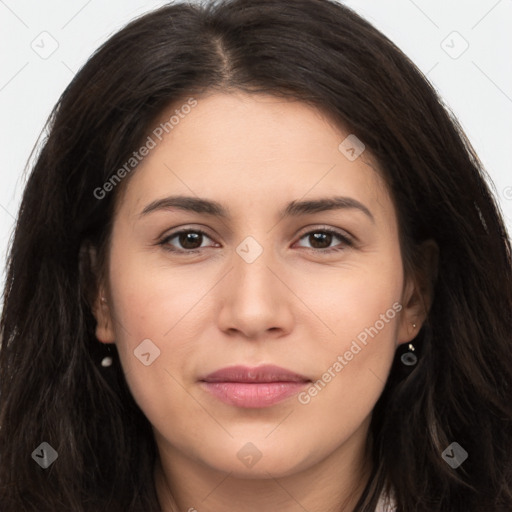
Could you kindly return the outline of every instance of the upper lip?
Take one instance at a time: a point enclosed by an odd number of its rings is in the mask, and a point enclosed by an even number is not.
[[[206,382],[231,382],[254,383],[283,382],[307,382],[311,380],[306,377],[278,366],[272,365],[264,365],[253,367],[238,365],[223,368],[213,372],[199,380]]]

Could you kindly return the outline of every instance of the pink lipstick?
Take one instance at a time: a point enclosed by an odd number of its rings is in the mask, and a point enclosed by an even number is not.
[[[273,405],[297,393],[312,381],[306,377],[280,367],[272,365],[263,365],[258,367],[236,366],[227,367],[216,371],[200,379],[204,388],[213,395],[225,403],[243,408],[261,408]]]

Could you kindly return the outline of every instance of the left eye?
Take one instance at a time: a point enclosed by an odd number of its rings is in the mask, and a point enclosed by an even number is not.
[[[322,229],[310,231],[302,236],[300,240],[307,239],[314,247],[306,247],[316,251],[329,252],[342,250],[343,248],[352,246],[351,240],[346,236],[336,231],[324,228]],[[330,246],[334,238],[341,240],[341,247],[337,246]]]

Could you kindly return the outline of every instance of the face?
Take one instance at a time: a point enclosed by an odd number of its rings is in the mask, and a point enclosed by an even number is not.
[[[97,336],[101,342],[116,344],[129,387],[137,403],[152,424],[160,453],[191,459],[205,467],[246,477],[292,475],[365,440],[373,407],[382,392],[397,345],[414,338],[422,319],[414,303],[415,287],[404,279],[395,211],[388,190],[367,150],[357,157],[362,145],[352,138],[340,145],[349,135],[306,104],[267,96],[236,93],[200,97],[192,108],[182,110],[167,133],[150,134],[154,143],[129,180],[115,214],[109,255],[108,278],[101,290],[108,300],[96,308]],[[213,377],[212,372],[235,366],[245,367]],[[165,123],[176,110],[176,105],[155,124]],[[264,370],[263,365],[281,366]]]

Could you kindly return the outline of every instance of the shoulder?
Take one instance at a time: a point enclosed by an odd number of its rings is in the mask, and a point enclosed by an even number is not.
[[[387,495],[382,493],[379,499],[375,512],[396,512],[396,504],[393,495]]]

